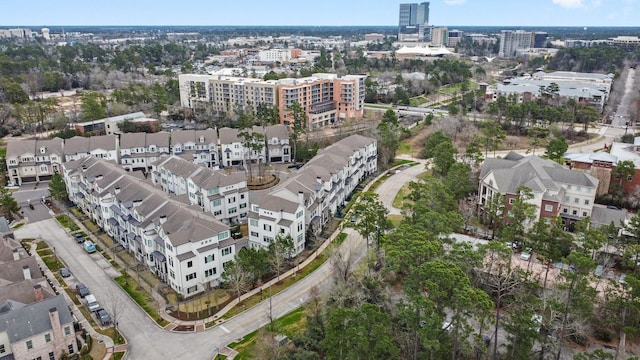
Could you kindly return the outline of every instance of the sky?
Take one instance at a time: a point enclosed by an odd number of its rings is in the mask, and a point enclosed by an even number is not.
[[[292,26],[297,25],[375,25],[394,26],[398,24],[398,4],[411,1],[367,0],[154,0],[34,0],[12,1],[5,0],[0,7],[0,26],[6,26],[117,25],[239,25],[247,26],[258,25]],[[640,0],[432,0],[430,7],[430,24],[438,26],[640,26]]]

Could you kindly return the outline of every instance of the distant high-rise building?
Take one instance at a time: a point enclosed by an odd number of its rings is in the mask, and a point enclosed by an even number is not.
[[[446,46],[449,47],[455,47],[462,39],[465,33],[461,30],[449,30],[448,33],[447,43]]]
[[[499,57],[506,58],[510,58],[515,56],[516,50],[525,49],[531,48],[533,44],[533,33],[528,31],[520,30],[501,30]]]
[[[430,32],[431,40],[431,44],[434,46],[447,46],[448,40],[448,28],[446,27],[433,27]]]
[[[428,26],[429,22],[429,2],[425,2],[421,3],[407,3],[399,5],[399,26],[398,37],[400,41],[421,41],[425,40],[425,30]]]
[[[545,32],[535,32],[533,36],[533,47],[536,48],[545,48],[547,43],[548,34]]]
[[[50,30],[47,28],[43,28],[41,29],[42,37],[46,40],[50,40]]]

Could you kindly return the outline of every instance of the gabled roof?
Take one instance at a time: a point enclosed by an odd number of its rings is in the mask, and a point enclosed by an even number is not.
[[[49,313],[53,309],[57,310],[60,324],[65,325],[71,325],[73,321],[71,314],[62,295],[59,295],[48,299],[21,307],[0,315],[0,333],[6,332],[9,337],[11,344],[43,333],[52,331],[52,326]]]
[[[237,142],[241,142],[241,141],[238,136],[238,131],[239,130],[231,128],[225,127],[219,129],[220,137],[220,143],[223,144],[231,144]]]
[[[7,141],[7,149],[6,158],[16,158],[24,154],[36,154],[36,140],[21,140],[19,141]]]
[[[267,139],[270,139],[275,137],[280,139],[289,138],[289,131],[285,125],[279,124],[277,125],[273,125],[265,127],[265,135]]]
[[[485,179],[491,172],[496,182],[495,186],[500,192],[514,194],[518,192],[518,188],[522,185],[529,186],[532,190],[543,192],[550,190],[560,191],[561,184],[567,184],[584,186],[589,187],[597,187],[598,183],[597,179],[585,173],[576,171],[572,171],[551,160],[543,159],[537,156],[528,156],[516,161],[512,160],[498,159],[487,159],[484,163],[481,169],[480,179]]]

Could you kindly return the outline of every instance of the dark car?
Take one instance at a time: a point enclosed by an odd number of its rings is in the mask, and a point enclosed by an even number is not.
[[[90,294],[89,289],[83,283],[80,283],[76,284],[76,290],[79,296],[82,298]]]
[[[70,271],[67,268],[63,268],[59,270],[60,275],[64,278],[67,278],[71,276],[71,275]]]
[[[111,322],[111,318],[109,314],[106,310],[102,309],[100,309],[96,311],[96,316],[101,325],[102,326],[106,326],[110,324]]]
[[[77,233],[73,235],[77,243],[80,244],[84,243],[85,239],[83,235],[81,233]]]

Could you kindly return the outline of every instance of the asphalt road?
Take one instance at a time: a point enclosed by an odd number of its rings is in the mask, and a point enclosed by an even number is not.
[[[395,197],[399,190],[407,183],[415,180],[418,175],[426,171],[425,166],[425,160],[419,159],[414,159],[421,163],[403,170],[388,177],[387,181],[380,184],[376,191],[380,198],[380,200],[389,211],[389,215],[400,215],[402,209],[394,208],[392,204]]]
[[[115,306],[119,307],[118,324],[129,343],[128,359],[211,359],[220,348],[267,324],[269,319],[269,301],[267,300],[229,320],[220,326],[198,333],[171,333],[160,328],[114,283],[113,278],[120,274],[98,254],[87,254],[65,231],[54,218],[25,225],[14,233],[19,238],[42,238],[50,244],[72,273],[72,277],[67,280],[72,287],[78,281],[86,284],[102,306],[109,312]],[[292,311],[313,298],[314,286],[320,294],[332,285],[333,266],[329,260],[316,271],[291,287],[273,297],[271,310],[274,317],[278,318]],[[365,245],[360,236],[351,229],[344,229],[349,235],[341,248],[344,253],[354,257],[354,261],[359,261],[365,255]]]
[[[625,127],[627,122],[635,120],[636,119],[630,119],[629,115],[630,107],[635,97],[633,93],[633,88],[635,80],[636,69],[630,68],[627,77],[625,81],[625,91],[621,100],[621,101],[611,122],[612,126],[621,127]]]

